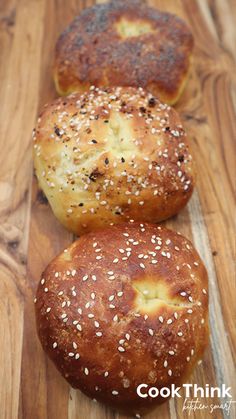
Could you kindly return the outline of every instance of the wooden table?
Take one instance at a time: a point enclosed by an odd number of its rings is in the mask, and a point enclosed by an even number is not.
[[[1,99],[0,124],[0,309],[1,316],[0,331],[0,418],[9,419],[19,418],[26,419],[104,419],[124,419],[125,417],[89,400],[79,392],[71,389],[44,355],[36,335],[33,301],[36,286],[41,272],[50,259],[72,241],[73,237],[59,225],[32,177],[32,150],[31,133],[38,111],[43,104],[56,96],[51,75],[51,66],[55,41],[59,33],[82,8],[94,2],[84,0],[0,0],[0,95]],[[209,273],[211,338],[209,347],[202,362],[194,372],[191,381],[203,385],[207,383],[218,385],[223,382],[232,387],[235,383],[233,352],[235,345],[235,273],[233,263],[234,235],[234,218],[233,186],[235,171],[235,120],[233,100],[235,93],[235,24],[233,20],[233,1],[219,0],[154,0],[149,3],[162,9],[174,12],[187,20],[192,28],[196,44],[192,74],[185,93],[177,107],[181,113],[187,131],[191,139],[199,173],[196,191],[187,208],[165,224],[192,239],[205,262]],[[179,399],[165,404],[148,415],[148,419],[188,418],[187,412],[182,412],[183,400]],[[190,414],[192,418],[223,418],[222,411],[217,410],[212,414],[205,410]],[[218,399],[212,400],[201,399],[202,403],[220,403]],[[234,400],[236,400],[236,391],[234,387]],[[231,418],[235,417],[231,408]]]

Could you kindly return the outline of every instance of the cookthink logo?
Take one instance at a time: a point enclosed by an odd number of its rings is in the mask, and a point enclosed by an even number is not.
[[[182,395],[178,392],[183,388],[185,392],[185,397],[189,398],[190,397],[195,397],[193,398],[199,397],[212,398],[214,397],[223,398],[227,397],[232,398],[231,392],[231,387],[227,387],[223,383],[221,387],[212,387],[207,383],[204,388],[200,387],[196,384],[183,384],[182,387],[177,387],[173,383],[170,388],[168,387],[164,387],[160,389],[156,387],[150,387],[146,384],[140,384],[137,388],[137,393],[139,397],[144,398],[150,397],[155,398],[159,396],[166,398],[173,397],[171,398],[177,397],[182,398]],[[192,394],[189,394],[191,390]]]
[[[212,414],[218,409],[224,411],[227,416],[230,416],[231,407],[236,403],[236,401],[232,400],[231,387],[227,387],[224,383],[219,387],[212,387],[208,384],[205,385],[205,387],[201,387],[196,384],[183,384],[182,387],[178,387],[173,384],[169,387],[165,387],[159,388],[155,387],[151,387],[146,384],[140,384],[137,388],[137,393],[139,397],[144,398],[155,398],[159,396],[163,398],[175,397],[180,398],[184,398],[183,404],[182,411],[187,411],[189,415],[198,410],[203,410],[207,411]],[[217,404],[213,403],[206,404],[202,402],[202,398],[211,399],[216,397],[221,400],[221,402]],[[183,393],[181,395],[180,390],[183,389]],[[225,402],[222,402],[223,398]]]

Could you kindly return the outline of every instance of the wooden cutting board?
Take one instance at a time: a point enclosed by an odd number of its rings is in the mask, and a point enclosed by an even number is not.
[[[1,316],[0,331],[0,419],[92,419],[125,419],[126,417],[91,401],[77,391],[71,389],[44,355],[36,335],[33,301],[36,286],[42,270],[51,259],[72,241],[73,237],[58,224],[32,176],[32,152],[31,133],[38,112],[42,105],[56,96],[51,75],[51,66],[55,42],[59,33],[82,8],[95,3],[89,0],[0,0],[0,96],[1,100],[0,119],[0,309]],[[208,269],[210,285],[210,313],[211,333],[210,344],[202,362],[196,369],[191,379],[191,383],[218,385],[222,382],[231,387],[235,385],[233,354],[235,346],[235,272],[233,262],[235,208],[233,198],[233,189],[235,177],[235,143],[236,139],[234,105],[235,91],[235,24],[233,20],[233,1],[219,0],[152,0],[149,4],[180,15],[189,22],[195,38],[194,64],[187,88],[177,107],[180,112],[188,134],[191,139],[198,170],[198,181],[196,190],[187,208],[165,224],[181,232],[194,242]],[[146,417],[150,419],[188,418],[188,412],[182,412],[183,399],[176,399],[163,405]],[[224,418],[220,409],[211,414],[206,410],[191,413],[190,418]],[[217,398],[213,400],[200,399],[204,404],[220,403]],[[231,418],[236,417],[231,408]],[[233,393],[236,401],[235,386]]]

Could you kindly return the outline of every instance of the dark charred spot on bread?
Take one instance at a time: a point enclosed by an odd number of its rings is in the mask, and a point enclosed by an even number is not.
[[[154,97],[151,97],[148,101],[148,106],[151,107],[155,107],[156,103],[156,101]]]
[[[60,130],[56,125],[54,129],[55,134],[59,137],[61,136],[60,131]]]
[[[89,178],[92,182],[95,182],[99,177],[103,176],[103,173],[100,172],[98,168],[95,169],[90,173]]]

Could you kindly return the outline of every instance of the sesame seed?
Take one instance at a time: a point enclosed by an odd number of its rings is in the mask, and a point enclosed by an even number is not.
[[[168,371],[168,375],[171,376],[172,376],[172,370],[170,368]]]
[[[58,345],[57,342],[54,342],[52,346],[54,350]]]
[[[84,370],[85,375],[89,375],[89,371],[88,368],[85,367]]]
[[[168,365],[167,359],[166,361],[165,359],[163,366],[164,364],[164,368],[166,368]]]
[[[118,347],[119,352],[125,352],[125,349],[121,346]]]
[[[148,330],[148,331],[151,336],[155,335],[154,334],[154,331],[151,329]]]
[[[112,395],[118,395],[119,394],[118,391],[113,390],[112,393]]]
[[[142,263],[140,263],[140,267],[143,269],[145,269],[145,265]]]

